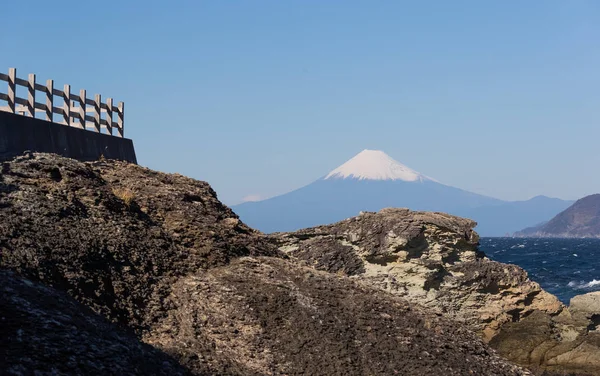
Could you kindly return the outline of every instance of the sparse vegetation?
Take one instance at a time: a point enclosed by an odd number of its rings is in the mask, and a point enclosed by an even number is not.
[[[135,198],[135,192],[131,189],[127,187],[121,187],[119,188],[113,188],[113,194],[124,202],[126,206],[130,207],[133,202]]]

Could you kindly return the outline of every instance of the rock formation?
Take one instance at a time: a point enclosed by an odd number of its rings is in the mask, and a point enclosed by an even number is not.
[[[190,373],[172,358],[151,346],[141,343],[135,336],[116,327],[67,295],[58,291],[16,276],[12,273],[5,270],[0,270],[0,374],[5,375],[62,375],[66,374],[93,375],[109,374],[130,375],[185,375]]]
[[[57,366],[62,373],[119,373],[170,374],[190,372],[198,375],[359,374],[524,375],[528,372],[501,358],[466,327],[427,309],[339,273],[334,274],[303,266],[277,249],[276,241],[243,225],[232,211],[221,204],[208,184],[181,176],[155,172],[135,165],[111,161],[82,163],[48,154],[28,154],[2,164],[0,179],[0,261],[3,305],[0,309],[0,343],[12,343],[22,337],[27,346],[1,348],[0,369],[12,369],[14,374],[24,374],[33,368],[49,373]],[[352,274],[361,272],[359,258],[336,269]],[[439,277],[427,277],[434,289]]]
[[[519,267],[491,261],[478,251],[478,236],[473,230],[476,222],[442,213],[414,212],[404,209],[385,209],[377,213],[365,212],[360,215],[335,224],[275,235],[276,243],[281,250],[321,270],[353,276],[367,283],[425,306],[466,324],[488,341],[495,335],[503,324],[512,321],[518,321],[537,309],[556,316],[564,307],[554,296],[542,290],[538,284],[529,280],[526,273]]]
[[[577,318],[552,295],[546,292],[536,283],[529,280],[525,271],[516,266],[491,261],[478,251],[478,236],[473,230],[476,222],[441,213],[415,212],[404,209],[385,209],[377,213],[366,212],[338,223],[306,229],[291,233],[272,234],[273,243],[282,251],[305,264],[318,269],[347,276],[366,285],[376,287],[451,318],[466,325],[509,359],[539,371],[576,372],[580,374],[600,374],[600,364],[588,356],[600,356],[600,348],[595,333],[588,333],[591,316]]]

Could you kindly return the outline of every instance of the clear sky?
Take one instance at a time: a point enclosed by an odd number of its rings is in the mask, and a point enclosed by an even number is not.
[[[58,88],[69,82],[76,92],[81,88],[126,102],[126,136],[133,139],[140,164],[162,171],[177,172],[210,182],[224,202],[232,205],[248,195],[271,196],[303,186],[327,173],[363,149],[379,149],[412,168],[443,183],[504,199],[525,199],[540,194],[572,200],[600,190],[600,0],[480,1],[326,1],[322,0],[226,1],[7,1],[0,12],[0,71],[16,66],[20,76],[35,72],[39,80],[53,78]]]

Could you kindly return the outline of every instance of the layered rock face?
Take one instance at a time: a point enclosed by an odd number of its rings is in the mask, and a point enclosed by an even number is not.
[[[489,342],[504,323],[518,321],[537,309],[556,316],[564,307],[554,296],[542,290],[538,284],[529,280],[526,273],[519,267],[491,261],[478,251],[478,236],[473,230],[476,222],[442,213],[414,212],[405,209],[385,209],[377,213],[365,213],[338,223],[294,232],[274,235],[275,242],[282,251],[319,269],[353,276],[367,283],[435,310],[467,325]]]
[[[368,212],[335,224],[306,229],[291,233],[273,234],[272,239],[281,251],[317,269],[348,276],[366,285],[378,288],[440,313],[466,325],[508,358],[539,371],[576,372],[582,374],[600,374],[600,367],[595,360],[586,359],[588,355],[600,356],[600,349],[594,333],[588,333],[591,317],[576,317],[553,296],[528,279],[526,272],[516,266],[491,261],[478,251],[478,236],[473,230],[476,224],[472,221],[441,213],[413,212],[406,209],[385,209],[377,213]]]
[[[529,373],[497,356],[486,344],[463,326],[401,298],[341,275],[320,271],[287,260],[272,239],[243,225],[232,211],[221,204],[208,184],[178,175],[164,174],[121,162],[82,163],[52,155],[30,154],[2,164],[0,179],[0,257],[2,302],[12,302],[0,308],[0,343],[12,343],[24,338],[28,345],[0,349],[1,369],[12,369],[14,374],[25,374],[33,368],[51,374],[55,360],[64,360],[57,372],[65,374],[175,374],[188,372],[199,375],[362,374],[524,375]],[[337,270],[361,270],[360,259],[355,257],[356,267],[349,263]]]
[[[521,363],[527,362],[545,364],[547,369],[566,370],[575,374],[596,375],[600,374],[600,333],[597,326],[600,322],[600,291],[572,297],[567,311],[557,317],[552,317],[537,312],[521,322],[510,323],[505,326],[501,334],[492,340],[491,344],[506,356]],[[523,343],[528,344],[527,351],[517,351],[523,347]]]

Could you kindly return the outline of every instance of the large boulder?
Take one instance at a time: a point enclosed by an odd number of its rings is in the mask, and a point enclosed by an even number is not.
[[[574,319],[582,326],[586,326],[587,330],[595,331],[599,329],[597,327],[600,323],[600,291],[575,296],[570,301],[569,310]]]

